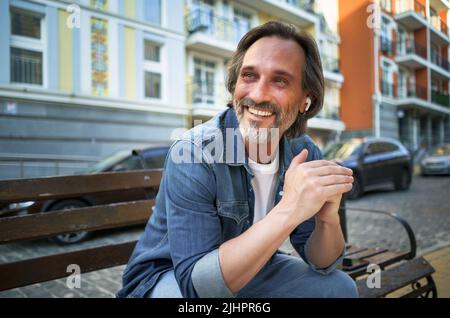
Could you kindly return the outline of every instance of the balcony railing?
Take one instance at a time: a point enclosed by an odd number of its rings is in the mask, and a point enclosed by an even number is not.
[[[186,18],[186,28],[189,34],[192,34],[197,32],[201,32],[209,35],[215,39],[228,42],[238,43],[242,37],[250,28],[250,22],[240,19],[234,19],[233,21],[229,19],[215,15],[211,9],[198,8],[190,11]]]
[[[324,70],[326,70],[335,73],[340,73],[339,59],[333,57],[325,56],[327,55],[322,55],[322,57],[321,57]]]
[[[395,42],[385,36],[381,36],[380,39],[380,47],[381,51],[386,53],[389,54],[395,54]]]
[[[438,30],[444,34],[444,35],[449,36],[449,30],[447,24],[438,16],[432,16],[430,19],[431,25],[437,30]]]
[[[424,17],[425,19],[426,15],[426,7],[418,1],[416,0],[404,0],[400,1],[397,1],[397,5],[398,5],[397,9],[397,13],[400,13],[412,11]]]
[[[314,6],[314,0],[279,0],[277,1],[284,2],[285,2],[295,7],[312,13],[315,13]]]
[[[324,103],[324,105],[322,109],[317,115],[318,118],[336,120],[340,120],[339,111],[339,106],[337,105],[335,105]]]
[[[395,97],[395,84],[387,81],[383,81],[382,79],[381,84],[381,91],[382,95],[391,97]]]
[[[391,7],[392,1],[390,0],[381,0],[380,3],[381,8],[386,11],[390,13],[392,12],[392,8]]]
[[[426,87],[419,85],[402,85],[398,87],[398,97],[403,98],[407,97],[410,98],[418,98],[423,100],[427,100],[427,91]]]
[[[442,57],[442,56],[437,50],[432,48],[431,51],[431,62],[447,71],[450,71],[450,64],[448,60]]]
[[[38,85],[42,85],[42,57],[41,53],[35,53],[40,55],[41,57],[25,56],[20,53],[23,50],[17,51],[13,48],[11,51],[11,62],[10,66],[11,78],[11,82],[17,83],[21,83]]]
[[[229,94],[225,87],[225,83],[217,83],[213,81],[194,81],[186,84],[187,94],[187,100],[189,104],[194,105],[211,105],[211,107],[218,106],[225,106],[229,98]]]
[[[432,90],[431,92],[431,96],[432,102],[450,108],[450,97],[448,93],[435,90]]]
[[[409,41],[402,41],[398,42],[397,49],[397,55],[401,56],[403,55],[410,54],[414,54],[419,56],[425,59],[427,59],[427,48],[417,42],[412,40],[407,40]]]

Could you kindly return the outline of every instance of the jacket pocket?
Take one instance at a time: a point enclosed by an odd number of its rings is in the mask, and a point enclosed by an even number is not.
[[[221,202],[219,201],[217,205],[218,207],[218,214],[223,217],[233,220],[237,224],[241,224],[243,221],[248,219],[249,215],[249,206],[247,201],[233,201]]]

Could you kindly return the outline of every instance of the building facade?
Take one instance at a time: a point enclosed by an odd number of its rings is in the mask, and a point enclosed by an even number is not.
[[[414,154],[421,149],[427,149],[437,144],[450,141],[450,109],[449,88],[450,72],[449,53],[450,35],[448,26],[450,5],[449,0],[378,0],[374,3],[368,0],[352,1],[339,0],[339,26],[342,43],[340,47],[342,72],[346,80],[342,87],[341,96],[341,114],[347,128],[345,137],[370,135],[391,137],[401,140]]]
[[[344,78],[340,70],[338,16],[338,0],[71,0],[0,0],[0,103],[0,179],[73,173],[108,155],[121,150],[169,143],[178,129],[191,127],[198,121],[205,121],[224,109],[230,97],[225,87],[226,66],[241,37],[251,28],[271,20],[285,21],[311,33],[319,44],[326,82],[324,107],[317,117],[308,121],[308,132],[321,147],[338,138],[346,127],[340,117],[340,93]]]
[[[191,111],[191,125],[208,119],[225,108],[230,97],[225,87],[227,64],[243,35],[252,28],[271,20],[279,20],[291,23],[313,35],[319,44],[323,62],[326,85],[324,108],[318,116],[308,121],[308,132],[319,145],[323,146],[328,142],[336,139],[345,128],[344,123],[340,119],[340,88],[344,80],[339,68],[339,45],[340,41],[337,28],[337,16],[338,2],[329,0],[319,1],[293,0],[186,0],[185,15],[186,39],[186,73],[187,103]]]
[[[0,133],[0,178],[32,177],[36,175],[65,174],[79,170],[102,157],[123,149],[139,148],[156,144],[167,144],[174,129],[186,126],[187,111],[185,91],[185,37],[183,21],[183,2],[178,0],[109,0],[49,1],[0,0],[0,7]]]

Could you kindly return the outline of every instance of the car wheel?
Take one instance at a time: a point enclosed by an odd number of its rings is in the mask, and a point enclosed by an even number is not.
[[[401,173],[397,178],[395,181],[395,189],[398,190],[405,190],[409,189],[411,183],[410,176],[407,169],[403,169]]]
[[[354,172],[353,177],[354,178],[353,185],[351,191],[347,193],[347,198],[350,199],[355,199],[361,196],[363,192],[363,188],[360,177],[356,174]]]
[[[58,235],[50,238],[50,240],[59,244],[64,245],[73,244],[78,243],[90,237],[93,233],[86,231],[82,231],[78,232],[68,233]],[[49,211],[62,210],[66,210],[76,208],[80,208],[89,206],[88,204],[82,201],[78,200],[65,200],[55,203],[57,204],[52,205]]]

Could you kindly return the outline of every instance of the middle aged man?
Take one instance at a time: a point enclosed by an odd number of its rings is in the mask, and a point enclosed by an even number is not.
[[[166,160],[164,174],[151,218],[131,257],[123,276],[123,288],[118,292],[118,297],[357,297],[356,285],[350,277],[336,268],[343,255],[345,244],[339,221],[338,209],[342,194],[351,190],[353,179],[351,170],[321,159],[320,151],[305,133],[307,119],[316,115],[323,105],[324,83],[321,63],[316,43],[308,34],[297,31],[293,26],[278,22],[269,22],[249,31],[242,39],[229,65],[227,87],[232,97],[230,107],[206,123],[195,127],[173,144]],[[281,253],[279,248],[288,237],[301,258]]]

